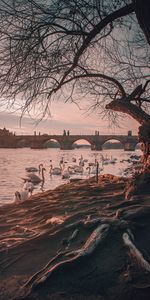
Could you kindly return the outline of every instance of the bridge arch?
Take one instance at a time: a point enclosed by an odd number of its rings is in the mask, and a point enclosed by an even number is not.
[[[82,147],[86,148],[90,148],[89,147],[91,148],[92,147],[92,143],[89,139],[83,138],[77,138],[76,140],[72,142],[72,146],[73,150],[75,148],[79,149],[77,148],[84,148]]]
[[[61,148],[61,144],[58,139],[54,138],[48,138],[47,140],[43,141],[42,145],[44,149],[45,148]]]
[[[21,137],[23,138],[17,139],[16,143],[16,147],[18,148],[31,147],[31,143],[27,138]]]
[[[107,138],[102,144],[102,150],[107,149],[124,149],[124,143],[118,138],[119,139],[115,138],[116,139],[112,138]]]

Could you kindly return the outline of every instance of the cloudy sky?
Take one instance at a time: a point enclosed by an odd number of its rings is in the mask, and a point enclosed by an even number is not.
[[[32,134],[35,132],[33,131],[50,134],[62,134],[64,129],[66,130],[70,130],[70,133],[75,134],[94,134],[95,130],[97,130],[102,134],[109,134],[113,133],[118,134],[126,134],[128,130],[132,130],[134,134],[137,134],[138,126],[137,122],[130,118],[126,118],[122,120],[120,128],[115,128],[109,127],[109,122],[106,120],[104,120],[99,116],[94,113],[89,115],[86,114],[84,110],[80,110],[75,104],[58,102],[54,104],[51,108],[51,112],[52,116],[47,119],[42,121],[37,125],[35,119],[31,119],[28,115],[24,116],[20,123],[20,119],[21,113],[11,113],[6,111],[0,112],[0,128],[3,128],[4,126],[11,131],[16,132],[16,134]]]

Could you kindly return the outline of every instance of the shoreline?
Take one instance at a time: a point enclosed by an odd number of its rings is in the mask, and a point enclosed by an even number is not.
[[[140,235],[138,235],[134,217],[130,212],[139,207],[142,199],[142,205],[149,206],[150,196],[146,195],[143,202],[142,196],[136,197],[132,201],[124,200],[124,192],[126,183],[128,179],[111,175],[101,175],[97,184],[93,178],[73,183],[62,185],[53,190],[48,191],[34,195],[28,200],[20,204],[11,204],[0,207],[0,246],[0,264],[1,268],[0,277],[0,299],[16,299],[22,296],[22,299],[35,299],[39,300],[60,299],[113,299],[124,299],[123,295],[129,300],[128,294],[136,293],[137,288],[135,289],[130,282],[127,273],[130,258],[127,250],[123,243],[122,235],[130,226],[136,236],[137,242],[143,238],[142,244],[146,251],[150,251],[148,241],[144,239],[140,228]],[[49,278],[36,290],[31,291],[30,295],[22,288],[31,277],[59,254],[66,251],[75,253],[81,249],[97,226],[105,223],[110,225],[110,231],[108,235],[108,240],[98,246],[96,250],[90,255],[88,259],[81,259],[80,263],[76,262],[72,265],[61,270],[56,271],[54,275]],[[143,230],[147,236],[150,225],[149,218],[145,217],[144,221],[147,226],[147,231]],[[134,270],[132,270],[133,281],[137,280],[137,271],[134,265]],[[149,298],[143,298],[143,289],[140,293],[140,300]],[[61,260],[66,259],[63,253]],[[143,281],[143,272],[140,279]],[[70,238],[74,232],[74,238]],[[149,212],[145,216],[149,216]]]

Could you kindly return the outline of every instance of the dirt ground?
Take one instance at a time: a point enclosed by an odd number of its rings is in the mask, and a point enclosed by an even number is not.
[[[126,246],[123,239],[123,234],[129,232],[134,236],[133,240],[135,246],[140,252],[145,261],[150,264],[150,194],[145,194],[142,190],[140,195],[132,197],[130,200],[125,200],[125,186],[127,179],[117,177],[108,175],[98,177],[100,182],[96,183],[94,178],[61,186],[52,191],[49,191],[32,196],[29,200],[19,204],[11,204],[6,206],[0,207],[0,300],[22,299],[31,300],[74,300],[78,299],[101,300],[123,300],[125,299],[148,300],[150,296],[150,271],[145,266],[140,263],[133,250]],[[68,260],[68,257],[75,256],[78,251],[83,248],[90,235],[101,224],[106,224],[110,227],[107,236],[95,249],[90,255]],[[45,277],[49,271],[50,276]]]

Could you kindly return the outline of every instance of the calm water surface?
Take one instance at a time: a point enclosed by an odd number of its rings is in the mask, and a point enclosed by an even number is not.
[[[23,186],[23,182],[22,178],[26,177],[27,174],[25,170],[26,167],[32,167],[30,166],[38,167],[39,164],[42,163],[46,169],[45,174],[45,182],[43,188],[40,183],[34,190],[34,194],[44,190],[53,189],[57,186],[63,183],[67,183],[69,180],[62,180],[60,176],[53,176],[51,177],[49,173],[50,169],[51,159],[52,161],[53,167],[59,166],[59,162],[63,156],[66,163],[66,169],[68,165],[73,165],[72,159],[73,157],[77,159],[76,165],[79,163],[79,159],[81,156],[89,161],[85,163],[84,172],[83,178],[88,178],[88,172],[86,168],[89,162],[94,162],[96,158],[100,163],[101,167],[101,153],[104,157],[113,158],[117,158],[116,164],[109,164],[105,166],[101,174],[108,173],[121,176],[124,170],[130,164],[126,162],[124,163],[119,162],[123,159],[127,159],[132,154],[140,154],[140,150],[136,150],[136,152],[125,152],[119,149],[112,150],[106,150],[94,152],[89,149],[77,149],[69,151],[65,151],[58,149],[50,149],[38,150],[26,148],[20,148],[18,149],[0,149],[0,174],[1,178],[0,183],[0,205],[3,205],[7,203],[11,203],[14,199],[14,195],[15,191],[21,190]]]

